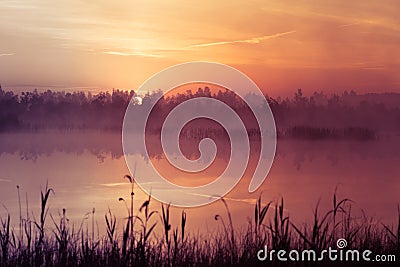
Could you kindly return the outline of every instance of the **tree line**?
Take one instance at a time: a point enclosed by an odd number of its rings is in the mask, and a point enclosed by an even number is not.
[[[361,95],[353,91],[329,95],[322,92],[316,92],[309,96],[305,96],[299,88],[292,98],[275,98],[265,95],[273,114],[277,125],[278,135],[294,137],[298,135],[315,137],[338,136],[348,133],[352,135],[373,136],[378,132],[391,133],[400,133],[400,94],[392,93]],[[115,90],[111,92],[102,92],[95,94],[83,92],[48,91],[40,92],[36,90],[19,94],[9,91],[4,91],[0,86],[0,131],[11,131],[70,130],[95,130],[120,131],[126,108],[135,93],[133,90],[129,91]],[[206,87],[166,97],[162,97],[155,107],[156,117],[162,118],[177,105],[191,98],[200,96],[216,98],[226,103],[240,114],[248,112],[248,107],[243,100],[231,91],[213,91]],[[162,92],[157,91],[142,96],[142,103],[134,105],[139,115],[144,105],[152,105]],[[257,100],[256,96],[249,94],[244,98],[249,101]],[[254,130],[251,124],[249,130]]]

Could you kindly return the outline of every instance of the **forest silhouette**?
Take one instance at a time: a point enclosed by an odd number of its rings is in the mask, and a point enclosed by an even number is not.
[[[372,94],[358,94],[353,91],[329,95],[322,92],[316,92],[310,96],[305,96],[299,88],[292,98],[275,98],[265,95],[267,101],[274,115],[277,128],[278,137],[309,139],[313,140],[330,138],[339,139],[373,140],[383,135],[393,134],[397,136],[400,132],[400,94],[394,93]],[[35,91],[16,94],[11,91],[4,91],[0,86],[0,132],[26,131],[31,132],[50,130],[59,130],[63,131],[82,130],[121,131],[125,110],[130,101],[135,95],[134,91],[113,90],[112,92],[101,92],[97,94],[78,92],[53,91],[49,90],[42,92]],[[245,102],[234,93],[227,90],[214,93],[206,87],[166,97],[161,97],[154,109],[156,119],[163,120],[168,113],[176,106],[185,101],[194,97],[211,97],[223,101],[239,113],[250,110]],[[162,93],[160,90],[143,96],[141,105],[133,104],[139,117],[145,105],[153,105]],[[203,138],[207,131],[219,136],[221,129],[212,129],[213,125],[191,130],[182,134],[192,138]],[[262,103],[255,95],[249,94],[244,99],[249,102]],[[250,136],[258,129],[254,123],[246,126]],[[162,123],[153,123],[161,127]],[[153,129],[149,129],[158,132],[159,128]]]

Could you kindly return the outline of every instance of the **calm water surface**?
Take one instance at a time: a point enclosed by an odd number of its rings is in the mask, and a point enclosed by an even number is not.
[[[400,201],[400,136],[383,137],[377,141],[321,141],[279,140],[276,157],[268,178],[256,192],[249,194],[247,190],[250,178],[246,176],[226,197],[232,215],[235,228],[244,227],[252,216],[255,199],[262,193],[264,202],[284,197],[286,210],[293,220],[300,223],[312,219],[313,208],[320,199],[322,211],[328,209],[332,204],[332,195],[336,186],[339,187],[339,197],[347,197],[354,201],[355,215],[361,215],[361,208],[369,215],[386,223],[394,223],[396,219],[397,205]],[[127,215],[126,206],[118,200],[121,196],[128,201],[130,196],[130,185],[123,175],[129,173],[122,152],[120,135],[115,133],[14,133],[0,134],[0,215],[4,216],[8,212],[12,214],[14,224],[18,224],[19,210],[17,190],[19,184],[24,215],[26,197],[28,197],[30,216],[39,216],[40,190],[45,188],[46,180],[55,193],[50,199],[50,212],[55,218],[63,208],[67,208],[67,214],[71,221],[79,225],[95,207],[95,216],[101,233],[104,228],[104,215],[110,207],[119,219],[120,226]],[[189,229],[195,232],[205,233],[217,229],[220,223],[213,219],[216,214],[226,215],[221,200],[203,207],[186,209]],[[148,197],[136,186],[135,191],[135,204],[136,210]],[[173,208],[172,224],[178,225],[180,218],[179,214],[182,209]],[[160,203],[154,200],[150,203],[152,209],[160,210]],[[140,152],[133,156],[141,157]]]

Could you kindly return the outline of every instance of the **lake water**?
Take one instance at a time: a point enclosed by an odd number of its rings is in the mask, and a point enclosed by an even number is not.
[[[317,202],[321,198],[321,210],[327,210],[332,204],[332,194],[338,185],[338,196],[352,199],[355,215],[360,214],[362,209],[369,215],[385,223],[395,223],[397,216],[397,205],[400,201],[400,136],[382,137],[376,141],[331,141],[278,140],[277,151],[273,165],[268,177],[257,191],[253,193],[247,192],[250,177],[246,177],[225,197],[232,213],[234,226],[238,228],[247,225],[248,219],[253,218],[255,201],[262,192],[263,202],[284,198],[286,210],[293,220],[300,223],[312,219],[312,212]],[[77,225],[84,221],[85,215],[95,209],[95,217],[98,223],[100,232],[104,232],[104,215],[110,207],[119,219],[119,228],[127,215],[126,206],[118,200],[121,196],[128,201],[130,197],[130,185],[124,175],[129,174],[122,151],[120,134],[95,132],[69,133],[45,132],[47,133],[0,133],[0,215],[4,216],[7,212],[11,213],[14,225],[18,224],[19,210],[17,190],[19,184],[24,215],[26,195],[29,201],[29,215],[39,217],[40,189],[44,189],[47,181],[56,194],[50,195],[50,212],[56,219],[63,208],[66,208],[69,219]],[[221,224],[213,219],[216,214],[226,215],[222,202],[218,201],[204,207],[184,209],[187,213],[189,231],[204,233],[212,231]],[[147,196],[136,186],[135,191],[135,210],[146,200]],[[172,208],[172,225],[178,225],[182,208]],[[152,199],[151,209],[160,210],[160,203]],[[49,219],[48,224],[53,224]]]

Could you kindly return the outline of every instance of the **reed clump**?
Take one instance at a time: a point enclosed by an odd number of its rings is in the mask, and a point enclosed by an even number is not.
[[[319,252],[330,246],[336,249],[336,241],[340,238],[346,239],[348,243],[347,249],[370,250],[375,254],[393,255],[400,256],[400,207],[398,211],[398,220],[392,225],[385,225],[365,215],[361,218],[352,214],[352,203],[350,199],[338,199],[336,189],[333,195],[333,204],[330,210],[321,213],[317,202],[311,222],[301,224],[292,222],[285,208],[284,198],[274,202],[263,202],[260,194],[254,205],[254,218],[249,218],[247,228],[235,229],[229,206],[225,199],[221,199],[226,212],[214,215],[220,230],[205,236],[198,234],[187,232],[186,227],[190,220],[182,210],[178,226],[171,224],[171,205],[161,203],[160,210],[150,210],[151,197],[145,200],[140,207],[134,210],[134,177],[127,177],[131,184],[130,193],[130,204],[123,198],[118,199],[126,205],[127,217],[122,219],[122,231],[118,230],[118,219],[110,210],[104,215],[105,227],[103,236],[95,233],[95,209],[88,213],[78,228],[69,220],[67,210],[63,209],[56,215],[49,213],[48,203],[54,191],[46,185],[45,189],[41,192],[41,204],[38,218],[33,217],[34,212],[29,210],[27,197],[25,207],[21,203],[19,188],[17,186],[20,211],[18,230],[13,226],[10,214],[0,217],[0,266],[169,266],[313,266],[306,262],[294,262],[286,263],[278,262],[276,258],[272,261],[262,262],[257,259],[257,252],[266,246],[271,250],[294,250],[312,249]],[[362,262],[324,262],[320,266],[375,266]],[[384,266],[397,266],[395,262],[387,262]],[[26,215],[21,211],[26,207]],[[49,217],[51,222],[47,223]]]

